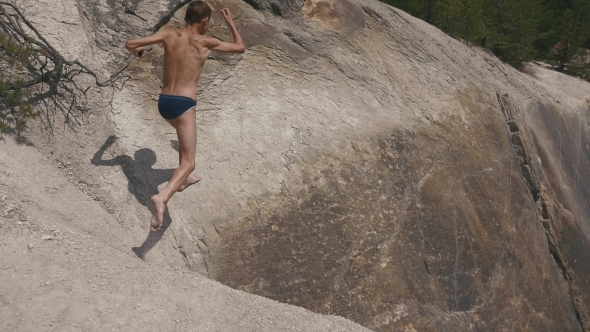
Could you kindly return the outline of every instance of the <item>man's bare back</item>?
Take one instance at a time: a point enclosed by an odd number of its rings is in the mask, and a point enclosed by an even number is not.
[[[184,96],[197,99],[197,88],[200,74],[205,63],[211,52],[209,37],[192,33],[179,29],[169,30],[168,36],[164,40],[165,55],[164,56],[164,84],[162,89],[162,93],[167,94]]]
[[[195,168],[196,134],[196,125],[195,112],[198,81],[205,62],[212,50],[224,52],[243,53],[245,48],[240,35],[234,25],[232,16],[228,9],[222,9],[221,12],[234,37],[234,43],[223,42],[205,35],[210,26],[211,8],[202,1],[193,1],[187,8],[185,19],[187,27],[183,29],[164,29],[151,36],[127,41],[126,47],[129,51],[137,56],[142,56],[146,46],[158,43],[163,43],[165,51],[164,58],[164,83],[158,106],[160,113],[176,130],[179,142],[179,158],[180,164],[165,188],[159,194],[152,196],[153,216],[151,223],[151,229],[155,231],[159,229],[162,224],[167,202],[177,191],[181,191],[190,185],[200,181],[200,177],[189,175]]]
[[[164,29],[149,37],[128,41],[126,46],[131,52],[141,56],[145,46],[161,42],[165,47],[164,64],[164,85],[161,93],[188,97],[197,100],[197,87],[201,71],[212,50],[227,52],[240,53],[244,52],[244,46],[240,36],[233,22],[233,18],[228,9],[222,9],[222,13],[234,36],[234,43],[227,43],[205,35],[209,27],[208,23],[200,25],[190,25],[183,29]]]

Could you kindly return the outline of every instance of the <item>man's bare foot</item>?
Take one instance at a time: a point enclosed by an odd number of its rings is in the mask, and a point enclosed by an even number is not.
[[[153,203],[154,212],[153,216],[151,220],[151,230],[153,231],[157,231],[161,226],[163,222],[164,214],[166,208],[166,204],[165,204],[163,199],[157,196],[159,195],[155,195],[151,197],[152,205]]]
[[[189,175],[185,181],[177,191],[180,192],[181,192],[191,185],[196,183],[202,180],[202,178],[198,176]]]

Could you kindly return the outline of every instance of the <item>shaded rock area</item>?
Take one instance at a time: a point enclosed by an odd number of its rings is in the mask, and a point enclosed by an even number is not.
[[[310,188],[300,192],[285,192],[284,196],[268,198],[272,209],[264,209],[232,228],[220,230],[224,240],[222,269],[213,271],[213,277],[233,287],[308,308],[317,312],[342,315],[377,331],[388,331],[400,326],[432,331],[454,331],[463,330],[492,331],[504,329],[541,331],[576,330],[580,328],[566,287],[549,251],[534,199],[528,190],[516,155],[512,150],[509,132],[494,96],[475,88],[461,92],[459,107],[467,113],[462,118],[459,109],[449,112],[448,117],[412,131],[401,131],[363,143],[353,142],[355,153],[343,158],[323,157],[321,164],[330,166],[302,176]],[[551,309],[547,308],[546,298],[553,299]],[[535,314],[543,308],[550,309],[541,316]]]
[[[160,188],[177,165],[177,141],[173,129],[159,117],[156,106],[162,78],[163,50],[157,44],[141,59],[130,59],[122,49],[126,39],[181,25],[186,1],[138,1],[44,0],[45,11],[25,0],[19,5],[52,45],[106,76],[127,65],[112,88],[98,89],[84,123],[75,131],[57,131],[49,142],[35,127],[26,134],[34,148],[2,143],[3,155],[12,161],[0,160],[0,234],[5,240],[1,250],[9,263],[0,275],[0,313],[15,317],[2,327],[24,331],[47,323],[65,327],[93,316],[89,329],[153,326],[154,330],[286,330],[364,330],[350,321],[323,314],[340,316],[377,331],[590,331],[590,166],[590,84],[532,63],[521,73],[482,50],[452,38],[430,25],[377,1],[343,0],[213,0],[212,36],[232,40],[218,10],[229,6],[248,49],[241,55],[211,54],[199,85],[197,171],[204,181],[171,199],[161,232],[149,232],[149,197]],[[59,298],[60,310],[43,312],[44,320],[31,320],[26,307]],[[159,307],[162,324],[138,316],[135,301]],[[50,263],[55,263],[50,284],[38,278]],[[140,276],[153,280],[163,276],[172,283],[155,288]],[[73,311],[74,302],[101,300]],[[117,273],[119,266],[128,266],[141,272]],[[43,288],[24,287],[28,276]],[[309,309],[317,314],[246,293]],[[204,311],[216,317],[199,324]],[[193,295],[199,298],[214,297],[220,301],[190,300]],[[19,162],[23,180],[17,182]],[[89,288],[74,282],[85,279]],[[112,278],[121,279],[118,289]]]
[[[586,184],[590,183],[590,125],[588,117],[590,105],[587,106],[582,115],[560,112],[553,106],[539,104],[537,109],[530,116],[531,128],[544,176],[545,188],[541,203],[543,224],[547,231],[552,254],[570,285],[570,294],[576,306],[579,318],[586,330],[590,328],[590,257],[587,253],[590,246],[590,189]]]
[[[274,15],[283,16],[291,16],[299,12],[305,0],[266,0],[247,0],[245,2],[257,10],[264,10],[271,11]]]

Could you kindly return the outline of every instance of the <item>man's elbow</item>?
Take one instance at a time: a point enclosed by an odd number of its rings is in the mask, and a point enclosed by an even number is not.
[[[237,49],[236,48],[236,53],[237,53],[241,54],[245,52],[245,46],[243,45],[239,45]]]

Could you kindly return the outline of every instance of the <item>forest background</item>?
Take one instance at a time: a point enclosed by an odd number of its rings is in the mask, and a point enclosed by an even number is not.
[[[590,0],[380,0],[434,25],[451,36],[465,40],[490,50],[502,60],[516,67],[520,67],[524,62],[536,60],[546,62],[561,71],[590,80],[590,4]]]

